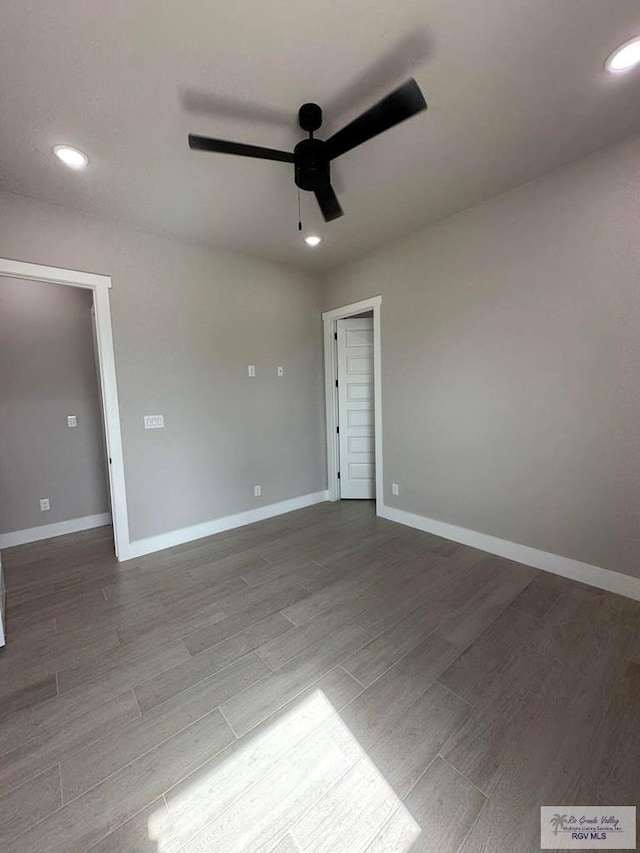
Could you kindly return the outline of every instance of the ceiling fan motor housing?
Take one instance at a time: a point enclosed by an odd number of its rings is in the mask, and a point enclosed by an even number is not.
[[[330,183],[330,164],[325,148],[325,141],[314,139],[305,139],[298,143],[294,150],[295,182],[297,186],[304,190],[315,191],[324,187]]]
[[[330,172],[329,159],[326,153],[324,141],[313,139],[313,132],[319,129],[322,124],[322,111],[319,105],[314,103],[305,103],[300,108],[298,114],[298,121],[301,128],[310,134],[310,138],[303,140],[294,148],[295,184],[303,190],[314,191],[326,187],[330,182]]]

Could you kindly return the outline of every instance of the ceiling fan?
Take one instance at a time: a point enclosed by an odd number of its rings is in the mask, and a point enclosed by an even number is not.
[[[343,211],[331,184],[330,175],[330,163],[339,156],[427,108],[427,104],[415,79],[410,79],[327,140],[316,139],[313,134],[322,126],[322,111],[319,105],[312,103],[303,104],[298,111],[298,122],[302,130],[309,133],[309,138],[301,140],[295,147],[293,153],[191,134],[188,136],[190,149],[238,155],[284,162],[294,164],[295,183],[300,188],[314,193],[326,221],[331,221],[343,215]]]

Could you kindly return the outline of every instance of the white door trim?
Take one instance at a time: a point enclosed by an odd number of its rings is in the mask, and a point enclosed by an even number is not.
[[[337,329],[337,320],[372,310],[373,314],[374,376],[375,463],[376,467],[376,504],[378,513],[383,504],[382,410],[381,371],[381,331],[380,317],[382,297],[376,296],[359,302],[333,309],[322,314],[324,329],[325,406],[326,414],[327,456],[327,474],[329,501],[337,501],[340,495],[338,477],[339,453],[337,438],[338,417],[336,387],[338,372],[336,349],[334,345],[334,336]]]
[[[119,410],[109,296],[111,278],[107,276],[0,258],[0,275],[88,289],[93,290],[98,342],[98,356],[103,395],[103,413],[107,446],[110,461],[109,470],[109,480],[116,555],[119,559],[126,559],[129,548],[129,531]]]

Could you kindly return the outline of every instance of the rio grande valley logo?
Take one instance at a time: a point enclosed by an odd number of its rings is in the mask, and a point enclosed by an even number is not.
[[[541,809],[541,849],[561,850],[566,849],[636,849],[636,808],[632,806],[582,806],[566,807],[544,806]]]

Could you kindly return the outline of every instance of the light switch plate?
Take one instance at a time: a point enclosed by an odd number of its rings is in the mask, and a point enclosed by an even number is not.
[[[77,416],[73,415],[71,415],[67,417],[68,426],[69,428],[73,428],[77,427]]]
[[[248,376],[252,378],[256,376],[256,369],[255,365],[248,365]]]
[[[145,415],[144,418],[144,429],[157,429],[164,428],[164,415]]]
[[[284,367],[282,366],[278,366],[277,369],[277,376],[280,377],[284,376]]]

